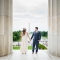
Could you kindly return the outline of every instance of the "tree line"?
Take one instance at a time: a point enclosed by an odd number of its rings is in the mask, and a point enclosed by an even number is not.
[[[18,31],[14,31],[13,34],[13,41],[20,41],[21,40],[21,36],[20,35],[22,31],[20,30]],[[41,31],[41,36],[44,37],[48,37],[48,31]],[[32,34],[32,32],[29,33]]]
[[[17,40],[21,39],[21,35],[20,37],[21,31],[20,30],[18,31],[14,31],[13,34],[13,41],[19,41]]]

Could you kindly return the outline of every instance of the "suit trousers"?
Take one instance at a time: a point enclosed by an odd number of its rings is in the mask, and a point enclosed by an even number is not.
[[[39,41],[33,41],[32,51],[33,53],[36,45],[36,52],[37,54],[38,50]]]

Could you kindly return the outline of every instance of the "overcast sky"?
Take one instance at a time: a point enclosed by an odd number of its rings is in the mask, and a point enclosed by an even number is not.
[[[47,31],[48,29],[48,17],[47,19],[48,15],[47,17],[48,13],[48,0],[13,0],[13,31],[20,30],[21,30],[25,27],[27,30],[28,32],[29,30],[29,22],[30,24],[30,31],[34,31],[34,27],[36,26],[40,28],[38,29],[42,31]]]

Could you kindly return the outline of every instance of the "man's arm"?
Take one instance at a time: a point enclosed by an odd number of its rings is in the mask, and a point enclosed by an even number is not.
[[[39,32],[39,40],[41,40],[41,32]]]
[[[34,31],[31,37],[31,41],[34,35]]]

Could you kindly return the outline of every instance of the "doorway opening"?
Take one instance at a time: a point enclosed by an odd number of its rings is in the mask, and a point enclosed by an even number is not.
[[[47,49],[48,45],[48,0],[44,0],[46,1],[42,0],[43,1],[38,0],[21,0],[23,1],[17,0],[18,1],[13,0],[13,49],[17,49],[16,50],[20,49],[21,42],[20,44],[20,40],[21,41],[20,37],[21,39],[20,34],[23,28],[26,28],[28,33],[29,33],[30,36],[30,38],[33,32],[35,27],[38,27],[39,29],[39,31],[41,31],[42,38],[40,42],[41,45],[39,46],[43,45],[42,49],[43,47],[44,49],[44,45]],[[29,43],[29,40],[28,42],[28,46],[29,44],[28,49],[32,49],[31,44],[32,46],[32,42]]]

